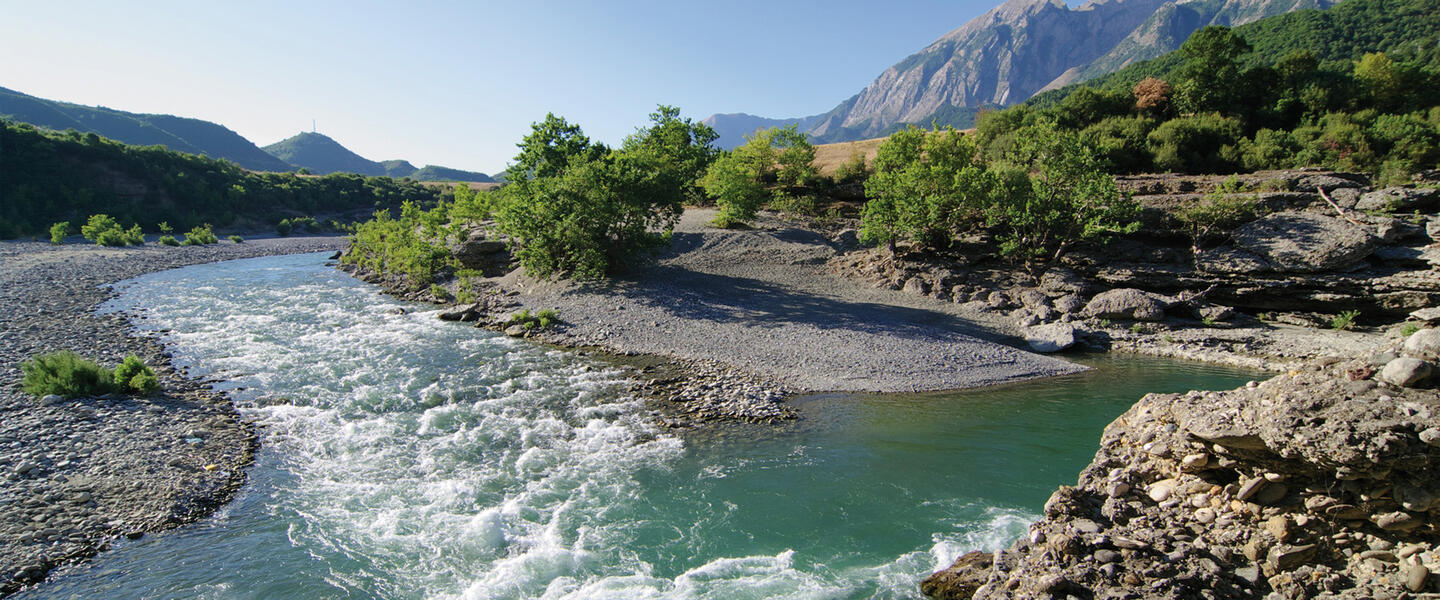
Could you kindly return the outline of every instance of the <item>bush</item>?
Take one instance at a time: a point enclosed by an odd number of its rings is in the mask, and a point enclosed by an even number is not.
[[[116,247],[122,247],[130,244],[126,233],[114,219],[104,213],[92,215],[88,220],[86,224],[82,226],[81,232],[84,237],[98,245]]]
[[[1359,315],[1359,310],[1347,310],[1332,318],[1330,324],[1333,329],[1338,331],[1351,329]]]
[[[113,375],[113,382],[115,386],[134,393],[147,394],[159,388],[158,379],[152,369],[146,365],[138,356],[131,354],[125,357],[120,365],[115,368]]]
[[[1218,114],[1207,114],[1174,119],[1162,124],[1148,135],[1149,145],[1153,153],[1155,166],[1165,170],[1189,173],[1218,173],[1233,172],[1239,165],[1239,143],[1243,136],[1241,124],[1237,119],[1222,116]]]
[[[893,245],[896,241],[904,239],[935,247],[947,247],[954,234],[983,221],[982,212],[996,186],[995,176],[980,159],[975,144],[970,137],[951,128],[929,132],[912,126],[893,134],[880,145],[874,164],[875,172],[865,183],[866,194],[870,199],[862,210],[861,238],[867,243]]]
[[[37,356],[21,364],[23,375],[22,389],[25,393],[38,397],[54,394],[70,398],[82,396],[104,394],[117,391],[113,372],[70,351],[61,351]]]
[[[206,224],[192,228],[187,234],[183,245],[189,246],[198,245],[208,245],[218,243],[219,239],[215,236],[210,225]]]
[[[1197,202],[1178,209],[1173,215],[1188,230],[1194,248],[1201,248],[1215,237],[1260,217],[1263,208],[1252,199],[1238,197],[1223,189],[1213,192]]]
[[[69,221],[62,221],[52,225],[49,230],[51,243],[55,245],[59,245],[63,243],[64,239],[68,233],[69,227]]]
[[[138,224],[124,231],[123,235],[123,239],[126,245],[144,245],[145,241],[143,232]]]
[[[227,238],[234,243],[244,243],[244,238],[239,235],[231,235]]]
[[[158,238],[157,242],[162,245],[169,246],[180,246],[181,244],[176,238],[170,235],[163,235]]]
[[[514,314],[503,324],[507,327],[518,325],[528,330],[546,329],[561,322],[556,311],[552,309],[543,309],[533,315],[529,309],[524,309]]]
[[[279,222],[276,226],[276,231],[277,235],[284,237],[291,234],[293,227],[291,221],[287,218]]]
[[[835,169],[832,179],[838,184],[864,182],[871,174],[871,170],[863,153],[855,148],[847,160]]]

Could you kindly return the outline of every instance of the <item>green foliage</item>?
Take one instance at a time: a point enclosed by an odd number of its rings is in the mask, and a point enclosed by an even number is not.
[[[621,151],[641,156],[657,165],[662,172],[670,173],[682,180],[681,190],[683,203],[698,205],[705,202],[706,198],[699,182],[721,152],[712,145],[719,135],[707,125],[680,118],[680,110],[672,106],[660,105],[655,112],[649,115],[651,122],[649,126],[640,128],[635,133],[624,140]]]
[[[796,125],[792,124],[774,131],[773,144],[777,151],[776,156],[777,170],[776,175],[778,183],[782,186],[796,187],[809,185],[818,174],[814,166],[815,150],[809,141],[806,134],[798,131]]]
[[[530,309],[524,309],[514,314],[504,323],[504,327],[508,327],[518,325],[528,330],[546,329],[561,322],[556,311],[552,309],[543,309],[532,315]]]
[[[1353,327],[1356,319],[1359,315],[1359,310],[1347,310],[1332,318],[1330,324],[1332,329],[1337,330],[1348,330]]]
[[[1001,186],[1002,192],[994,195],[995,201],[986,208],[987,222],[998,230],[1002,254],[1035,257],[1058,257],[1073,244],[1085,241],[1105,241],[1115,234],[1132,233],[1138,229],[1139,205],[1119,190],[1113,178],[1104,171],[1102,161],[1077,133],[1058,128],[1054,123],[1045,121],[1022,132],[1023,142],[1011,157],[1009,162],[1030,172],[1028,190],[1019,185]],[[1008,180],[1014,182],[1020,178],[1012,175]]]
[[[431,295],[435,298],[441,301],[449,301],[452,297],[451,292],[446,288],[437,284],[432,284],[429,289]]]
[[[1236,119],[1215,114],[1207,114],[1173,119],[1160,125],[1147,136],[1156,167],[1164,170],[1189,173],[1220,173],[1233,171],[1240,161],[1239,141],[1243,136],[1241,123]]]
[[[242,236],[233,234],[227,237],[231,242],[236,243],[243,243],[244,239]]]
[[[52,224],[49,230],[51,243],[55,245],[59,245],[63,243],[64,239],[68,233],[70,225],[68,221],[64,221]]]
[[[806,194],[795,195],[782,191],[776,191],[769,204],[770,209],[791,218],[810,216],[816,216],[818,212],[817,202],[814,196]]]
[[[176,238],[170,235],[163,235],[158,238],[157,242],[162,245],[169,246],[180,246],[181,244]]]
[[[358,225],[351,237],[350,251],[342,257],[342,262],[353,264],[381,273],[404,274],[413,290],[421,290],[432,284],[443,270],[452,269],[457,266],[448,248],[448,239],[456,234],[448,225],[448,205],[442,204],[430,211],[424,211],[417,205],[408,202],[402,205],[400,219],[394,219],[388,210],[377,211],[372,220]]]
[[[1235,114],[1240,108],[1239,104],[1245,93],[1240,58],[1251,51],[1251,46],[1229,28],[1218,26],[1206,26],[1194,32],[1178,51],[1184,58],[1184,65],[1176,72],[1175,101],[1181,112]]]
[[[1148,146],[1148,136],[1158,124],[1154,119],[1141,115],[1108,117],[1082,130],[1081,135],[1088,145],[1094,149],[1098,156],[1112,173],[1136,173],[1148,171],[1153,168],[1153,159]]]
[[[159,223],[158,222],[157,227],[158,231],[164,234],[169,234],[174,231],[173,227],[167,222],[163,221]]]
[[[282,215],[301,213],[336,213],[359,209],[394,208],[406,200],[434,205],[444,190],[389,178],[341,174],[318,177],[300,177],[290,173],[263,173],[247,171],[231,162],[172,151],[158,146],[129,146],[102,138],[74,137],[7,120],[0,123],[0,188],[0,228],[28,235],[44,235],[53,222],[84,223],[90,215],[104,213],[123,223],[163,221],[182,230],[207,222],[223,227],[246,221],[276,222]],[[147,189],[145,195],[126,194],[125,189],[133,186]]]
[[[1401,336],[1407,338],[1417,332],[1422,328],[1418,323],[1412,322],[1406,322],[1401,329]]]
[[[747,137],[745,144],[721,155],[712,163],[700,183],[707,194],[714,198],[719,209],[715,224],[723,227],[753,219],[767,195],[766,179],[774,175],[776,156],[774,141],[777,129],[768,129]]]
[[[125,230],[123,234],[123,239],[126,245],[144,245],[144,235],[139,225],[137,224],[128,229]]]
[[[973,139],[951,128],[931,132],[911,127],[893,134],[880,145],[874,165],[876,173],[864,183],[868,200],[862,211],[861,237],[866,243],[891,245],[900,240],[909,240],[935,247],[948,247],[951,236],[981,222],[983,210],[1000,182],[981,160]]]
[[[119,224],[110,215],[102,214],[91,215],[86,224],[81,227],[81,233],[87,239],[99,245],[117,247],[122,247],[129,244],[129,239]]]
[[[37,356],[21,364],[23,376],[22,389],[25,393],[38,397],[54,394],[70,398],[81,396],[106,394],[117,390],[113,372],[70,351],[61,351]]]
[[[158,378],[150,367],[148,367],[137,355],[131,354],[125,357],[122,363],[115,368],[113,375],[113,383],[121,389],[135,393],[147,394],[156,390],[159,386]]]
[[[202,245],[208,245],[218,243],[219,239],[217,238],[209,224],[204,224],[191,229],[186,235],[183,245],[187,246]]]

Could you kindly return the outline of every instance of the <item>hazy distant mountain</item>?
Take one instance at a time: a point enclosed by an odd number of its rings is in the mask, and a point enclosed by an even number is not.
[[[431,165],[418,169],[406,160],[390,160],[378,162],[361,157],[327,136],[311,132],[302,132],[292,137],[265,147],[264,151],[290,164],[306,168],[317,174],[345,172],[371,176],[409,177],[421,181],[456,181],[493,182],[492,178],[483,173],[466,171]]]
[[[1072,9],[1062,0],[1008,0],[887,69],[859,93],[818,118],[809,118],[805,129],[816,141],[833,142],[869,138],[887,134],[906,123],[969,126],[978,108],[1019,103],[1041,91],[1107,73],[1135,61],[1156,57],[1177,48],[1193,31],[1208,24],[1236,25],[1299,9],[1329,7],[1333,0],[1094,0]],[[760,123],[766,119],[743,115]]]
[[[253,143],[221,125],[203,120],[165,115],[131,113],[100,107],[92,107],[38,98],[0,87],[0,116],[58,131],[72,129],[84,133],[92,133],[133,145],[161,145],[172,150],[226,159],[248,169],[260,171],[292,171],[293,167],[263,151]]]
[[[788,126],[795,123],[801,131],[805,131],[823,115],[788,119],[772,119],[741,113],[732,113],[728,114],[715,114],[701,121],[716,131],[719,136],[714,143],[718,147],[725,149],[732,149],[744,143],[744,137],[762,129]]]

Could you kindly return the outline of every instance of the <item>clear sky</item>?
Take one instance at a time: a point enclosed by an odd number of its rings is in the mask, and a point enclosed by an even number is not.
[[[992,7],[998,0],[892,0],[888,2],[753,0],[702,2],[632,0],[501,2],[239,1],[0,1],[0,86],[44,98],[137,112],[173,114],[219,122],[263,147],[310,128],[314,118],[320,130],[369,160],[406,160],[493,173],[503,169],[531,124],[552,111],[581,126],[594,139],[614,144],[642,124],[657,103],[675,105],[696,121],[714,113],[743,112],[769,117],[797,117],[825,112],[857,92],[889,66]]]

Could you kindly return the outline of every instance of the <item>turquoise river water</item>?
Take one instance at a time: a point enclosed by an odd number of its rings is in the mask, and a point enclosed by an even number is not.
[[[601,362],[438,319],[431,308],[397,301],[325,265],[323,255],[299,255],[203,265],[148,275],[123,283],[108,309],[138,311],[142,328],[160,331],[179,363],[196,376],[216,377],[260,428],[263,446],[241,496],[212,518],[177,530],[130,541],[15,598],[396,598],[916,598],[918,579],[967,550],[1000,548],[1023,533],[1055,486],[1072,482],[1093,455],[1101,428],[1146,392],[1235,387],[1255,373],[1168,361],[1098,358],[1089,373],[975,391],[918,395],[817,395],[794,400],[803,419],[780,427],[729,426],[681,435],[653,426],[642,403],[627,396],[622,372]]]

